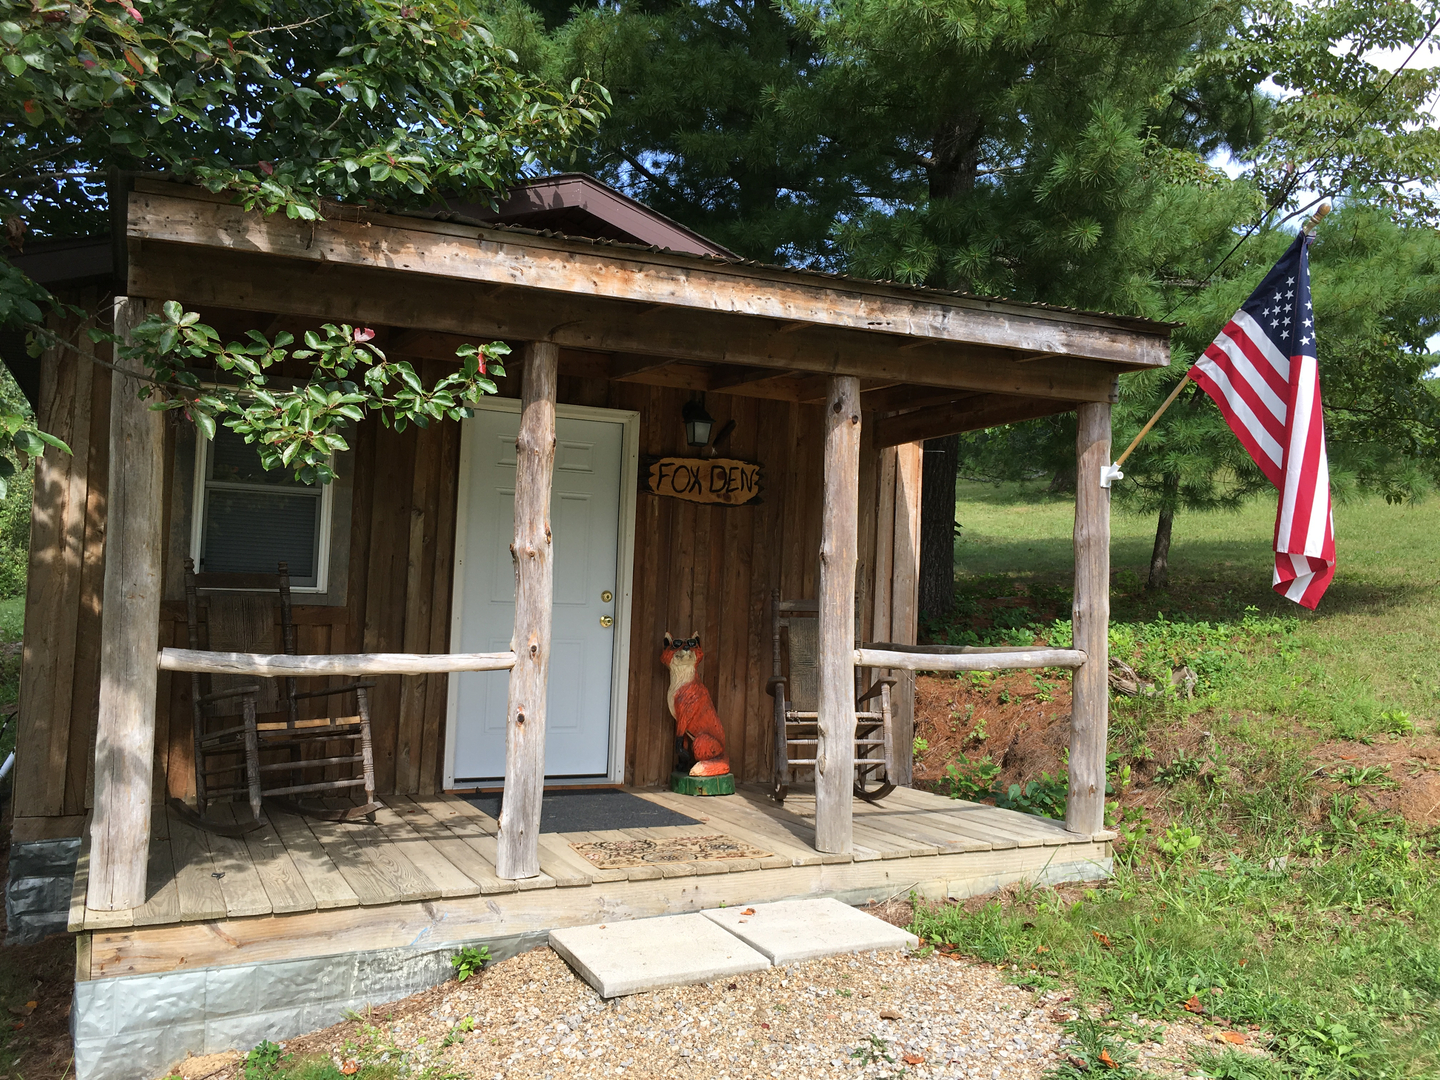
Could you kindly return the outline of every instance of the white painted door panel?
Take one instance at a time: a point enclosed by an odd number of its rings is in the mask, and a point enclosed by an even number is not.
[[[554,564],[554,611],[548,692],[545,769],[547,778],[603,777],[609,769],[610,732],[615,626],[623,423],[561,417],[556,421],[557,441],[551,504],[551,524]],[[468,421],[464,447],[468,460],[467,518],[461,571],[459,640],[451,643],[453,652],[509,650],[514,616],[515,575],[509,548],[512,538],[518,413],[481,410]],[[504,775],[508,672],[471,672],[457,675],[453,780],[458,784],[501,781]]]

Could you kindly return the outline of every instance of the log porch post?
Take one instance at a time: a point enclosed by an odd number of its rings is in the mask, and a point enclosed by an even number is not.
[[[118,359],[111,404],[109,478],[101,636],[100,682],[87,906],[100,912],[136,908],[145,904],[154,754],[158,636],[162,588],[163,415],[138,398],[140,383],[119,373],[121,368],[141,369],[138,362]],[[119,296],[114,305],[114,330],[124,338],[146,315],[144,302]]]
[[[1087,652],[1087,662],[1074,673],[1066,826],[1072,832],[1091,834],[1103,829],[1108,716],[1108,640],[1110,548],[1110,490],[1100,485],[1101,470],[1110,463],[1111,405],[1103,402],[1089,402],[1079,405],[1077,432],[1077,485],[1074,536],[1075,577],[1072,618],[1074,648]]]
[[[499,876],[511,880],[539,875],[538,844],[543,788],[547,706],[546,697],[552,633],[553,579],[553,549],[549,518],[555,443],[555,410],[557,391],[558,345],[534,341],[525,346],[522,379],[521,420],[517,441],[517,465],[512,553],[516,574],[516,607],[512,648],[516,657],[509,681],[504,799],[500,813],[496,869]]]
[[[855,637],[855,586],[858,551],[858,491],[861,418],[859,379],[852,376],[830,377],[824,423],[823,505],[819,572],[816,801],[816,848],[823,853],[849,853],[853,847],[852,804],[854,780],[855,698],[854,661]]]

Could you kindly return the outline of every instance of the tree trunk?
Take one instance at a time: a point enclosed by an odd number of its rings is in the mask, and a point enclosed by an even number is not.
[[[1176,499],[1178,495],[1179,483],[1179,474],[1167,473],[1163,478],[1164,503],[1159,516],[1147,583],[1147,590],[1163,590],[1168,588],[1168,561]]]
[[[954,585],[955,493],[958,464],[958,434],[924,442],[921,490],[921,518],[919,606],[921,620],[940,618],[949,614],[953,603]]]

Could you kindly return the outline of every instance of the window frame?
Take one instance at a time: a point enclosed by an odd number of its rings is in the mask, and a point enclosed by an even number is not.
[[[190,555],[198,569],[202,567],[206,498],[209,482],[207,472],[213,440],[197,428],[190,529]],[[328,594],[334,511],[334,482],[320,485],[319,495],[320,509],[316,543],[316,572],[314,585],[291,585],[291,592],[298,594]],[[216,481],[218,486],[231,490],[265,490],[265,485]],[[334,467],[334,454],[327,461]],[[270,488],[278,494],[286,489]]]

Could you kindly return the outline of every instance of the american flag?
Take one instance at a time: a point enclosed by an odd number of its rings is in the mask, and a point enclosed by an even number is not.
[[[1215,401],[1228,425],[1280,494],[1274,538],[1275,562],[1273,590],[1311,610],[1315,608],[1334,575],[1335,555],[1327,457],[1308,266],[1309,237],[1302,233],[1187,374]]]

